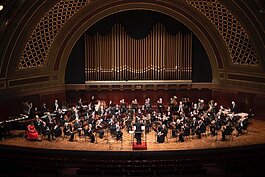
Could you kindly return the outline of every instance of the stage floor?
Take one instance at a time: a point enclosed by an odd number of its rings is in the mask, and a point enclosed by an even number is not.
[[[147,150],[143,151],[155,151],[184,150],[205,149],[209,149],[229,147],[233,147],[250,145],[261,144],[265,144],[265,121],[257,120],[254,119],[248,128],[248,132],[245,132],[243,135],[236,137],[236,129],[233,133],[232,139],[230,138],[226,141],[221,141],[221,133],[220,131],[217,137],[207,136],[202,136],[201,140],[194,136],[184,140],[186,142],[177,142],[177,138],[171,138],[171,130],[169,130],[168,137],[164,143],[156,143],[156,138],[154,130],[147,134],[146,140],[147,142]],[[131,135],[123,130],[123,141],[117,141],[108,134],[105,134],[103,139],[100,139],[97,134],[96,144],[88,141],[90,140],[83,137],[76,137],[75,141],[72,142],[68,141],[68,138],[58,138],[51,142],[44,138],[42,141],[33,141],[27,140],[22,137],[22,133],[18,131],[14,131],[12,136],[6,138],[0,141],[0,145],[5,145],[19,147],[25,147],[45,149],[49,149],[83,151],[134,151],[132,145],[131,139]]]

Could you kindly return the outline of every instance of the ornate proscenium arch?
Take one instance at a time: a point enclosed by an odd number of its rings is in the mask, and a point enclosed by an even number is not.
[[[79,16],[79,18],[74,20],[76,23],[71,25],[71,30],[69,30],[70,26],[67,26],[67,35],[65,35],[64,41],[59,41],[60,45],[68,47],[64,48],[55,48],[57,47],[51,49],[56,56],[57,61],[56,61],[54,69],[57,70],[60,62],[60,69],[57,71],[62,75],[65,71],[67,59],[74,44],[77,40],[88,28],[101,19],[111,14],[123,11],[130,10],[147,10],[160,12],[175,18],[183,23],[191,29],[199,38],[203,43],[211,60],[212,69],[213,67],[214,82],[218,82],[219,77],[217,72],[220,68],[222,70],[224,67],[223,63],[220,57],[225,57],[222,52],[218,52],[218,48],[216,43],[214,39],[210,39],[206,37],[207,29],[203,29],[199,22],[198,22],[186,13],[185,14],[185,9],[178,8],[178,9],[170,4],[160,2],[148,3],[138,1],[138,3],[129,2],[125,3],[117,2],[113,2],[113,4],[109,4],[103,5],[95,9],[90,9],[89,6],[85,7],[82,11],[83,16]],[[60,51],[56,53],[55,51]]]
[[[198,37],[205,49],[208,55],[212,69],[213,83],[227,84],[230,79],[240,80],[240,74],[244,73],[245,68],[248,74],[248,80],[252,82],[261,82],[265,79],[261,71],[262,65],[260,51],[256,51],[248,34],[250,30],[244,30],[244,26],[237,19],[225,6],[221,4],[222,0],[201,1],[195,0],[164,1],[129,0],[131,1],[117,0],[81,0],[77,1],[71,0],[58,0],[47,10],[42,12],[38,22],[30,33],[25,27],[18,37],[22,37],[24,31],[28,34],[27,38],[23,37],[21,41],[16,41],[15,46],[19,46],[24,43],[24,50],[18,53],[10,53],[10,57],[15,61],[10,62],[6,61],[1,67],[8,67],[8,71],[4,81],[0,81],[4,84],[3,88],[18,88],[23,86],[23,89],[30,89],[33,84],[38,83],[38,89],[47,88],[54,86],[64,86],[64,78],[67,61],[71,51],[76,42],[85,31],[96,22],[105,17],[118,12],[130,10],[148,10],[163,13],[176,19],[184,24]],[[259,77],[253,77],[257,69],[259,73]],[[228,22],[232,19],[233,23]],[[223,15],[228,17],[220,17]],[[216,20],[222,18],[222,20]]]

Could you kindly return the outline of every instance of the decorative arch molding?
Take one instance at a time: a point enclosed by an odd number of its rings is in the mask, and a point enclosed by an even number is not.
[[[25,69],[45,66],[47,63],[47,56],[52,44],[54,39],[61,29],[69,19],[79,11],[83,7],[90,3],[90,0],[82,0],[78,1],[70,0],[61,0],[53,6],[43,17],[34,29],[25,46],[18,65],[18,69]]]
[[[30,88],[30,81],[32,83],[39,80],[39,88],[47,88],[53,86],[64,86],[64,78],[67,61],[71,51],[76,42],[84,32],[92,25],[101,19],[109,15],[122,11],[138,9],[143,10],[150,10],[166,14],[178,20],[184,24],[196,35],[203,45],[208,55],[212,69],[213,83],[227,83],[224,81],[228,79],[227,71],[231,70],[231,56],[225,42],[219,32],[211,22],[203,14],[196,10],[184,0],[174,1],[168,0],[158,1],[129,0],[131,1],[111,0],[99,0],[93,1],[85,0],[81,0],[78,9],[70,5],[66,5],[70,11],[66,20],[61,21],[61,23],[55,31],[52,30],[45,33],[44,38],[49,38],[49,45],[47,45],[43,57],[46,59],[42,60],[37,59],[37,63],[33,60],[32,64],[27,66],[20,63],[26,58],[25,52],[20,54],[20,58],[15,59],[16,61],[16,65],[10,65],[8,71],[7,82],[1,81],[4,88],[28,85]],[[55,23],[54,19],[48,19],[49,15],[44,15],[37,24],[27,41],[21,42],[24,44],[28,43],[33,39],[39,39],[31,36],[39,34],[42,29],[40,28],[39,24],[48,25],[44,22],[51,22],[51,25]],[[61,11],[65,10],[65,6],[63,4],[64,0],[56,0],[58,1],[49,11],[43,14],[51,14],[54,15],[54,11],[58,10]],[[254,71],[249,66],[246,70],[250,73]],[[72,3],[77,2],[72,0],[67,0],[67,2]],[[236,70],[243,72],[241,66]],[[36,75],[32,79],[32,73]],[[39,52],[35,51],[30,55],[34,56],[34,52]],[[258,75],[263,77],[263,74]],[[58,6],[58,9],[54,8]]]
[[[187,12],[188,10],[182,5],[173,4],[166,2],[155,2],[151,3],[137,1],[137,3],[130,1],[121,2],[119,1],[113,1],[115,2],[102,4],[96,8],[92,6],[87,6],[82,9],[79,14],[78,18],[73,17],[73,23],[67,23],[64,29],[64,33],[58,34],[58,40],[55,40],[56,44],[57,45],[53,45],[50,51],[52,55],[56,60],[54,64],[54,71],[58,71],[59,77],[64,79],[64,75],[68,57],[72,48],[76,42],[80,37],[88,28],[101,19],[112,14],[117,13],[122,11],[133,10],[148,10],[162,13],[172,17],[180,21],[188,27],[199,39],[204,46],[210,59],[210,61],[213,73],[213,83],[218,83],[220,78],[218,72],[219,70],[223,71],[225,69],[224,66],[223,60],[228,57],[227,51],[221,51],[225,46],[224,42],[220,44],[220,38],[217,34],[212,33],[213,29],[207,27],[205,28],[198,19],[195,18]],[[62,37],[64,37],[62,41]]]
[[[255,49],[252,42],[249,37],[246,31],[241,24],[229,10],[217,0],[186,0],[186,2],[202,13],[207,19],[209,19],[216,28],[222,37],[225,42],[230,54],[231,58],[231,64],[241,65],[254,66],[259,66],[258,58],[257,58]]]

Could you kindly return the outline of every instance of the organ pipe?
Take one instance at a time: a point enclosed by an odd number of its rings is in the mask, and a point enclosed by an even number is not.
[[[128,80],[191,80],[192,72],[192,33],[184,33],[178,32],[174,35],[168,33],[162,24],[156,24],[148,35],[142,39],[135,39],[128,35],[121,24],[115,24],[110,33],[103,36],[97,33],[93,36],[85,35],[85,47],[86,51],[85,56],[85,75],[87,81],[94,81],[113,80],[117,81]]]

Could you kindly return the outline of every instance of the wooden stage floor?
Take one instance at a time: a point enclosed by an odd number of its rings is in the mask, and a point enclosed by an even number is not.
[[[251,124],[248,128],[248,132],[246,132],[242,135],[236,138],[236,129],[233,133],[233,138],[226,141],[221,141],[221,131],[216,138],[209,135],[207,136],[203,136],[199,139],[195,136],[191,138],[185,140],[185,142],[177,142],[177,139],[170,137],[171,131],[169,131],[168,138],[165,142],[160,144],[156,143],[155,138],[155,132],[153,131],[147,134],[147,151],[157,151],[186,150],[207,149],[236,147],[241,146],[260,144],[265,144],[265,121],[257,120],[253,119]],[[88,139],[76,137],[75,142],[69,142],[67,137],[64,139],[60,137],[55,140],[51,142],[44,138],[42,141],[31,141],[27,140],[21,136],[21,133],[15,131],[12,136],[0,141],[0,145],[5,145],[18,147],[22,147],[52,149],[62,150],[87,151],[136,151],[132,149],[131,136],[130,134],[124,131],[123,134],[123,141],[117,141],[110,136],[105,134],[103,139],[100,139],[97,135],[97,139],[96,143],[91,143]]]

